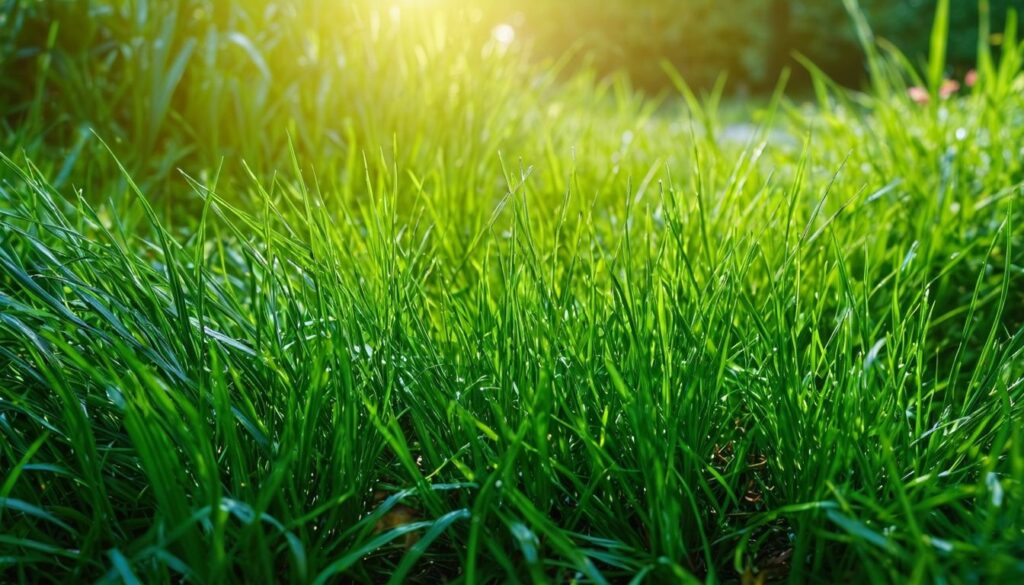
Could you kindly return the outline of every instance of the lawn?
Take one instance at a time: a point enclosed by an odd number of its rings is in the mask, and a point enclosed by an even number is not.
[[[1002,33],[983,30],[976,70],[967,78],[945,66],[948,0],[939,0],[928,61],[919,62],[874,39],[863,20],[858,29],[868,55],[870,85],[853,90],[833,83],[806,60],[814,91],[803,97],[786,91],[786,76],[767,98],[738,102],[716,87],[695,91],[665,62],[673,93],[640,92],[624,75],[608,77],[527,54],[504,27],[485,35],[463,34],[478,12],[431,10],[429,2],[212,3],[209,13],[188,3],[113,2],[35,3],[13,1],[0,20],[0,281],[0,582],[417,582],[738,583],[795,582],[999,583],[1024,579],[1024,50],[1012,15]]]

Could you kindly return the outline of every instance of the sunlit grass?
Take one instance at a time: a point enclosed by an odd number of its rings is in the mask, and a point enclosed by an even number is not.
[[[95,53],[59,52],[60,34],[30,67],[46,80],[24,93],[7,118],[0,186],[0,580],[387,582],[540,582],[853,581],[1009,582],[1024,575],[1023,295],[1024,50],[1007,27],[1000,56],[981,55],[976,83],[942,99],[943,62],[938,54],[921,70],[882,48],[872,57],[873,86],[863,93],[842,89],[817,75],[815,104],[775,96],[743,115],[754,123],[726,128],[720,92],[695,95],[671,68],[680,96],[644,96],[624,81],[529,64],[504,28],[463,36],[456,26],[473,12],[440,13],[424,1],[379,6],[318,1],[272,13],[253,1],[216,14],[166,10],[154,4],[143,21],[118,2],[128,32],[106,44],[82,31]],[[909,87],[925,88],[928,103],[914,102]]]

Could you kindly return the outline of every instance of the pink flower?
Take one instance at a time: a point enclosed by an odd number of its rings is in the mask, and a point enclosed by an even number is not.
[[[975,69],[971,69],[966,73],[964,83],[969,87],[973,87],[977,84],[978,78],[978,73]]]
[[[947,99],[957,92],[960,88],[960,84],[957,80],[945,79],[939,89],[939,96],[943,99]]]
[[[914,86],[909,88],[908,89],[908,97],[914,102],[918,104],[926,104],[931,100],[927,90],[918,86]]]

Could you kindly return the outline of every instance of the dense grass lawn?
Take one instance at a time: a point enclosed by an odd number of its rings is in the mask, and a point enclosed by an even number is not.
[[[0,581],[206,582],[770,582],[1013,582],[1024,577],[1024,55],[1012,19],[996,55],[983,48],[977,72],[956,91],[946,82],[941,9],[930,62],[919,64],[883,48],[871,49],[872,85],[862,91],[841,90],[819,74],[813,104],[777,95],[758,106],[721,106],[721,92],[693,95],[674,71],[678,96],[643,96],[623,78],[604,80],[528,60],[501,29],[492,39],[458,33],[465,15],[320,1],[272,10],[255,1],[210,15],[188,3],[16,3],[6,8],[0,146]]]

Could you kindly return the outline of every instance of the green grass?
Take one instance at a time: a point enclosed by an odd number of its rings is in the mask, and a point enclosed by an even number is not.
[[[368,5],[316,2],[272,13],[262,4],[10,3],[0,72],[32,79],[0,94],[0,484],[0,581],[395,582],[727,582],[787,579],[793,582],[1012,582],[1024,576],[1024,303],[1024,51],[1011,20],[997,56],[982,48],[978,85],[920,106],[905,96],[908,83],[938,90],[944,67],[940,54],[919,68],[883,46],[872,52],[873,85],[863,92],[840,89],[819,75],[814,105],[776,96],[749,115],[760,129],[746,140],[725,139],[720,94],[695,96],[677,76],[683,99],[636,93],[625,79],[599,80],[583,71],[563,77],[485,39],[450,32],[472,11],[441,16],[427,4],[404,6],[400,18]]]

